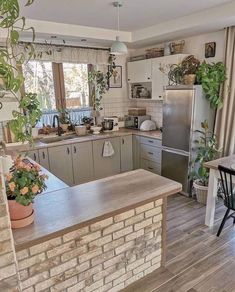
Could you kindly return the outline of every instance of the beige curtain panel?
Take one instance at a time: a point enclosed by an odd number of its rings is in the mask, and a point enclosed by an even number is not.
[[[222,95],[223,93],[223,99],[224,103],[223,107],[219,110],[217,114],[215,131],[218,137],[219,145],[222,149],[222,156],[230,155],[235,153],[235,27],[230,27],[226,28],[225,37],[225,64],[227,71],[227,79],[224,85]]]

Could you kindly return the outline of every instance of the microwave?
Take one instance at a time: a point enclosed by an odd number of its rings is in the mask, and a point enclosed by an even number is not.
[[[138,116],[133,116],[127,115],[129,116],[125,116],[125,128],[136,129],[140,129],[140,125],[146,120],[150,120],[151,119],[150,115]]]

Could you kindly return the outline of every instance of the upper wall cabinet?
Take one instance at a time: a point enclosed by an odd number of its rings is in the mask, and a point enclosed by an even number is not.
[[[131,83],[150,82],[152,79],[152,63],[151,59],[144,59],[146,60],[142,60],[133,62],[128,62],[127,66],[128,74],[128,82]]]

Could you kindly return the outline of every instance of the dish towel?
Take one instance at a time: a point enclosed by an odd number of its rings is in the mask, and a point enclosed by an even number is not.
[[[111,142],[109,141],[105,141],[103,147],[103,157],[112,157],[110,156],[114,155],[115,151],[114,153],[114,149]]]

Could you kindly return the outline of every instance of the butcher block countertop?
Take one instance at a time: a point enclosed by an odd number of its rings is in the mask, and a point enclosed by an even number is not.
[[[80,228],[117,214],[121,213],[133,208],[169,195],[179,192],[182,188],[181,184],[142,169],[137,170],[121,174],[73,187],[68,187],[52,192],[37,196],[34,203],[35,217],[35,222],[27,227],[17,230],[13,230],[13,234],[15,242],[16,250],[21,250],[35,244],[40,243],[55,237]]]

